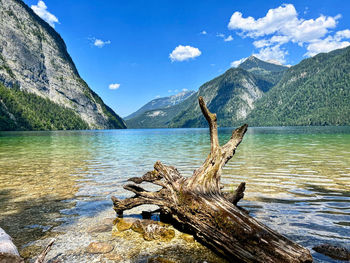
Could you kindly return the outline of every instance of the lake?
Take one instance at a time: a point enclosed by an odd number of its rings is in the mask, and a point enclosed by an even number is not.
[[[50,236],[58,226],[68,223],[73,224],[79,218],[92,217],[106,210],[112,210],[111,195],[123,198],[132,195],[121,187],[127,178],[142,175],[153,168],[153,164],[158,160],[166,164],[176,166],[183,175],[188,176],[204,161],[210,150],[209,129],[141,129],[137,130],[67,131],[41,132],[0,132],[0,226],[13,236],[16,244],[22,249],[32,241]],[[258,220],[310,249],[317,244],[328,243],[349,247],[350,239],[350,127],[269,127],[267,128],[249,128],[235,155],[224,168],[222,180],[226,190],[234,189],[240,182],[246,182],[245,198],[239,203],[245,208]],[[232,129],[224,128],[218,130],[221,144],[227,141],[231,135]],[[336,262],[311,250],[316,262]]]

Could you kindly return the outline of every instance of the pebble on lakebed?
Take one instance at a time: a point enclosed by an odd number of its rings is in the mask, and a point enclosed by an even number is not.
[[[110,252],[114,249],[114,247],[108,243],[102,242],[91,242],[87,248],[87,252],[89,253],[96,254],[104,254]]]

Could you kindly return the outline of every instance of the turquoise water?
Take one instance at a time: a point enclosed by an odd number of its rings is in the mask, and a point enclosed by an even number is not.
[[[91,216],[105,209],[112,209],[111,194],[121,198],[132,195],[121,188],[127,178],[141,175],[152,169],[154,163],[158,160],[177,167],[183,175],[188,176],[204,161],[210,149],[208,129],[149,129],[142,130],[67,131],[47,132],[0,132],[0,225],[13,236],[17,245],[21,248],[30,241],[49,236],[54,228],[62,223],[81,217]],[[240,204],[250,211],[252,216],[283,234],[309,248],[322,243],[340,244],[349,248],[350,240],[350,127],[276,127],[274,128],[250,128],[232,160],[224,168],[222,180],[226,190],[234,188],[241,182],[245,181],[247,185],[245,197]],[[231,128],[219,129],[220,140],[223,144],[231,136]],[[315,260],[332,262],[330,259],[312,251]]]

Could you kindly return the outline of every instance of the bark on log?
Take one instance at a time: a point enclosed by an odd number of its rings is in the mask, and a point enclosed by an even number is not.
[[[232,262],[312,262],[312,256],[307,249],[290,240],[262,224],[237,207],[237,202],[244,196],[245,183],[241,183],[235,192],[231,194],[224,194],[221,190],[220,180],[222,168],[233,156],[237,147],[242,140],[248,126],[246,124],[234,130],[230,140],[223,146],[219,145],[216,114],[211,113],[206,106],[203,98],[199,96],[199,105],[209,125],[211,142],[211,151],[202,166],[195,170],[192,176],[188,178],[182,177],[175,167],[164,165],[158,161],[154,164],[154,170],[147,173],[141,177],[128,179],[135,184],[128,184],[123,187],[136,194],[133,197],[121,200],[112,196],[114,208],[118,215],[122,215],[124,211],[143,204],[151,204],[159,206],[161,212],[171,216],[175,222],[191,232],[201,241],[209,246]],[[162,187],[160,191],[150,192],[137,185],[143,182],[149,182]]]

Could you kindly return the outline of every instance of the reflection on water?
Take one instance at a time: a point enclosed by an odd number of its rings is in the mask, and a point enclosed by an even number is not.
[[[112,194],[120,197],[131,196],[121,187],[127,178],[141,175],[152,168],[156,160],[176,166],[187,177],[205,160],[210,148],[208,131],[204,129],[158,129],[152,130],[64,131],[60,132],[12,132],[0,133],[0,226],[14,236],[17,244],[22,246],[30,241],[50,235],[52,229],[63,222],[70,222],[78,217],[90,216],[104,209],[113,209],[109,198]],[[244,180],[247,184],[246,195],[241,204],[251,211],[252,215],[282,233],[310,248],[315,245],[325,242],[346,245],[350,239],[350,127],[281,127],[276,128],[249,128],[248,132],[233,159],[225,166],[222,181],[228,191]],[[219,130],[221,144],[230,137],[231,129]],[[313,253],[317,260],[328,260],[319,254]]]

